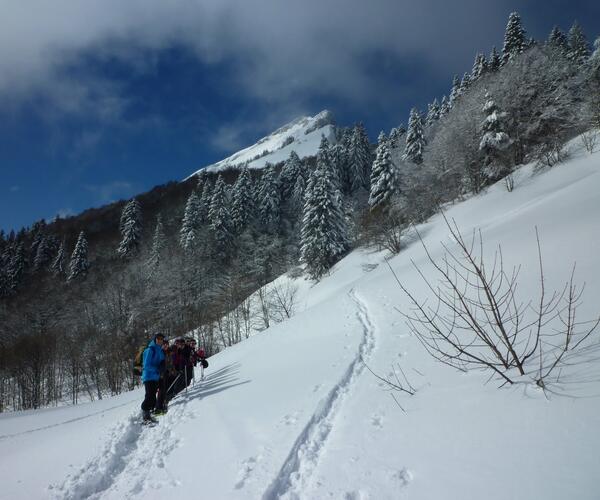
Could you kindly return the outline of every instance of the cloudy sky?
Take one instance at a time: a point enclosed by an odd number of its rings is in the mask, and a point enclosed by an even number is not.
[[[325,108],[332,110],[340,125],[364,121],[373,140],[379,131],[405,122],[411,106],[425,108],[428,101],[447,93],[453,74],[470,70],[475,53],[501,47],[508,13],[518,10],[529,34],[542,40],[556,23],[566,31],[576,18],[582,25],[590,42],[600,34],[600,1],[412,0],[127,0],[30,0],[19,2],[3,0],[0,21],[0,228],[10,231],[43,218],[77,213],[86,208],[129,197],[166,181],[182,179],[202,166],[225,157],[300,114],[315,114]]]

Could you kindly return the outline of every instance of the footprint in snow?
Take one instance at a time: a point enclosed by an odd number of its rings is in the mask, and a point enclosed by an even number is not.
[[[284,416],[283,421],[284,424],[289,426],[290,425],[295,425],[298,419],[298,412],[293,413],[295,414],[289,414]]]
[[[371,417],[371,425],[376,428],[379,429],[383,429],[383,416],[378,414],[373,414]]]
[[[241,477],[235,485],[235,489],[242,489],[250,476],[255,467],[257,462],[257,458],[251,457],[242,462],[240,472],[239,470],[238,477]]]
[[[399,482],[401,487],[405,487],[413,480],[413,475],[409,469],[405,468],[397,471],[392,474],[392,478]]]

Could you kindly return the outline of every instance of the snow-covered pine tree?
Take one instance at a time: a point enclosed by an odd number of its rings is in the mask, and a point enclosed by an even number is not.
[[[260,192],[259,197],[260,201],[258,209],[259,220],[262,227],[268,232],[273,233],[277,232],[280,220],[280,210],[281,200],[279,191],[277,173],[274,165],[268,163],[265,167],[260,182]]]
[[[551,32],[548,37],[547,44],[548,46],[558,50],[563,54],[567,54],[569,49],[567,36],[562,32],[558,26],[554,26]]]
[[[492,50],[489,57],[488,62],[487,69],[491,72],[495,72],[500,68],[501,64],[501,59],[499,54],[495,46],[493,46]]]
[[[88,259],[88,246],[86,237],[84,231],[81,231],[72,254],[69,267],[69,273],[67,279],[69,282],[80,277],[85,277],[90,266]]]
[[[232,189],[231,196],[231,222],[233,232],[237,235],[241,234],[246,228],[249,223],[254,217],[255,208],[254,205],[254,198],[252,190],[252,179],[248,167],[243,167]],[[294,156],[297,157],[294,152]]]
[[[584,64],[590,55],[590,49],[585,35],[582,28],[577,21],[575,21],[569,31],[568,38],[568,58],[578,65]]]
[[[199,196],[198,209],[198,224],[201,225],[209,223],[208,215],[212,199],[213,192],[214,186],[211,180],[207,178],[203,184],[201,196]]]
[[[378,139],[378,144],[376,154],[371,173],[371,187],[369,201],[369,206],[371,211],[384,211],[388,208],[393,197],[397,193],[399,186],[398,171],[392,160],[389,148],[388,140],[383,132],[381,132]]]
[[[505,150],[510,144],[510,138],[506,132],[505,120],[506,114],[499,111],[497,106],[489,93],[486,93],[483,109],[486,117],[482,125],[482,135],[479,147],[485,158],[484,163],[487,168],[499,159],[501,152]],[[497,165],[489,172],[489,176],[492,180],[500,178],[507,174],[505,165]]]
[[[167,242],[161,215],[158,214],[150,254],[146,263],[146,273],[148,278],[151,278],[155,276],[160,266],[164,259],[164,253],[167,246]]]
[[[348,152],[348,158],[351,181],[351,192],[353,193],[362,188],[367,190],[369,180],[367,176],[369,172],[371,161],[370,143],[365,129],[362,123],[358,123],[353,130],[352,138],[350,148]]]
[[[223,178],[220,174],[214,186],[213,194],[209,210],[208,217],[216,246],[217,251],[219,252],[222,259],[226,260],[233,254],[233,237],[231,229],[231,216],[228,203],[226,186]]]
[[[194,251],[198,246],[200,238],[200,219],[199,215],[200,207],[200,200],[196,191],[192,191],[186,203],[186,205],[179,234],[179,241],[182,248],[188,252]]]
[[[306,189],[306,182],[303,175],[298,175],[292,194],[292,203],[294,204],[294,208],[298,210],[302,211],[304,204],[305,195]]]
[[[117,251],[120,257],[124,258],[128,258],[134,255],[139,249],[141,243],[142,229],[142,222],[141,207],[137,199],[134,198],[128,202],[123,210],[120,221],[120,230],[122,238]]]
[[[283,166],[279,177],[279,181],[281,196],[283,200],[287,200],[292,194],[296,180],[302,169],[302,165],[300,159],[295,151],[291,151],[289,156]]]
[[[52,262],[51,269],[53,273],[58,276],[64,274],[65,270],[66,254],[66,246],[64,238],[58,249],[57,253]]]
[[[423,159],[424,148],[426,144],[423,127],[423,122],[421,114],[416,108],[412,108],[409,119],[405,151],[403,156],[404,160],[411,162],[418,165],[422,163]]]
[[[51,261],[54,249],[52,244],[52,240],[48,237],[42,237],[42,238],[37,246],[37,251],[36,251],[33,263],[34,270],[37,271],[45,268],[47,264]]]
[[[486,73],[488,64],[484,54],[482,53],[478,53],[475,58],[472,69],[471,74],[471,81],[474,82],[478,80],[482,75]]]
[[[333,169],[334,175],[340,188],[345,193],[350,193],[350,185],[351,187],[349,172],[347,165],[348,164],[346,151],[342,144],[329,145],[329,160]]]
[[[455,102],[461,94],[461,82],[457,74],[453,78],[452,86],[448,102],[448,106],[450,110],[454,106]]]
[[[18,289],[21,283],[25,273],[26,259],[25,249],[23,243],[19,242],[15,247],[10,259],[6,268],[6,274],[9,293],[15,293]]]
[[[471,79],[469,73],[465,72],[461,81],[460,86],[460,93],[463,94],[471,87]]]
[[[340,202],[339,191],[336,185],[331,167],[320,158],[316,167],[311,174],[306,192],[300,238],[301,252],[301,261],[306,267],[306,271],[312,279],[319,279],[340,257],[349,247],[346,222]]]
[[[403,137],[406,133],[406,129],[403,123],[398,126],[391,129],[390,134],[388,140],[390,149],[401,148],[403,141]],[[439,106],[436,98],[433,103],[430,107],[437,105],[438,106],[437,111],[437,120],[439,117]]]
[[[433,102],[428,105],[428,111],[425,123],[427,127],[432,126],[440,117],[440,106],[436,97]],[[390,137],[391,140],[391,134]]]
[[[523,29],[520,15],[516,12],[512,12],[509,17],[505,33],[503,50],[502,51],[502,64],[506,64],[510,60],[524,51],[527,44],[524,27]]]
[[[440,108],[440,118],[441,118],[447,115],[450,109],[447,97],[444,95],[442,98]]]

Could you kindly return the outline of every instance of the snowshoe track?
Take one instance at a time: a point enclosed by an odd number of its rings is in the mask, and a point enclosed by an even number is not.
[[[310,420],[296,440],[277,476],[263,495],[262,500],[274,500],[282,498],[299,499],[306,490],[334,424],[334,420],[354,384],[365,368],[364,362],[368,360],[375,348],[375,328],[370,318],[368,307],[353,288],[348,294],[357,307],[357,317],[362,326],[363,336],[357,354],[340,380],[320,404]]]
[[[51,488],[53,497],[68,500],[95,499],[107,496],[113,498],[131,498],[141,493],[147,488],[158,489],[164,486],[177,485],[177,479],[164,469],[164,459],[180,442],[172,433],[173,424],[186,418],[186,400],[179,400],[158,423],[152,426],[141,425],[138,409],[126,422],[119,423],[111,432],[107,442],[98,456],[92,459],[75,473],[67,478],[62,485]],[[155,466],[161,468],[167,473],[158,478],[148,476]]]

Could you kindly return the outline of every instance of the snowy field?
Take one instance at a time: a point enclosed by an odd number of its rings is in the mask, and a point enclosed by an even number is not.
[[[295,316],[211,358],[206,379],[173,401],[169,412],[155,428],[141,428],[136,422],[142,397],[141,391],[79,406],[0,416],[0,496],[4,499],[64,498],[151,499],[203,498],[212,499],[368,499],[459,500],[556,499],[598,500],[600,492],[600,361],[593,358],[565,370],[560,381],[546,395],[525,377],[520,384],[498,389],[499,382],[480,371],[460,372],[433,360],[408,330],[397,308],[408,313],[410,305],[385,264],[386,253],[358,250],[346,257],[316,286],[299,279],[299,307]],[[539,282],[535,226],[539,231],[548,290],[562,287],[576,261],[576,282],[587,285],[577,318],[590,319],[600,313],[600,154],[588,155],[575,146],[572,160],[537,175],[529,165],[515,175],[515,190],[509,194],[501,184],[446,211],[466,236],[476,227],[482,230],[486,257],[501,243],[505,266],[522,265],[518,290],[522,297],[538,297]],[[429,277],[433,271],[419,242],[414,240],[389,262],[406,287],[422,298],[426,289],[411,260]],[[366,366],[384,377],[399,365],[417,392],[413,395],[395,393],[399,406]],[[434,259],[442,255],[441,241],[453,245],[440,215],[419,228]]]

